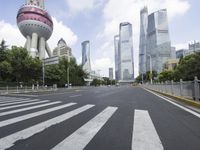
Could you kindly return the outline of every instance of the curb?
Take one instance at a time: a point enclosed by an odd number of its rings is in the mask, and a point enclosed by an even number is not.
[[[182,102],[189,105],[200,109],[200,102],[194,101],[192,101],[192,100],[177,96],[172,95],[158,91],[147,88],[145,89],[147,89],[157,93],[168,97],[176,100],[180,102]]]

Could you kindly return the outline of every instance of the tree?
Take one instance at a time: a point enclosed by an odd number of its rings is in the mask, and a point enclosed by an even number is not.
[[[191,55],[184,57],[186,58],[181,59],[178,66],[177,67],[174,72],[174,77],[176,81],[179,81],[180,79],[187,80],[194,80],[194,78],[196,75],[199,79],[200,77],[200,53],[196,53]]]
[[[0,44],[0,62],[4,61],[6,58],[6,51],[8,46],[6,45],[6,41],[3,39]]]
[[[29,56],[27,50],[21,47],[12,46],[12,48],[11,49],[7,49],[5,54],[5,58],[4,60],[0,62],[1,78],[1,80],[8,82],[17,82],[17,83],[21,82],[25,82],[29,84],[35,83],[40,81],[42,76],[42,65],[41,61],[37,58],[33,58]]]
[[[164,71],[160,73],[158,77],[159,81],[162,82],[174,80],[174,71]]]
[[[86,79],[87,75],[83,70],[81,66],[77,65],[76,61],[75,59],[71,59],[69,63],[66,58],[62,58],[59,60],[59,64],[55,65],[51,65],[46,67],[45,72],[46,78],[46,83],[49,84],[58,84],[58,86],[63,86],[68,83],[68,69],[69,71],[69,83],[71,83],[73,85],[83,85],[85,84],[84,79],[85,77]]]
[[[100,81],[102,80],[94,79],[91,84],[93,86],[100,86],[102,82]]]

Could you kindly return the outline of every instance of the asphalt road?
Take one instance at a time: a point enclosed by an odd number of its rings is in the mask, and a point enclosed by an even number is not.
[[[0,97],[0,150],[8,149],[13,150],[83,150],[163,150],[200,150],[200,114],[187,109],[181,106],[171,103],[165,99],[150,92],[138,87],[130,87],[108,87],[86,88],[78,90],[61,90],[54,93],[46,93],[33,97],[27,98],[23,97]]]

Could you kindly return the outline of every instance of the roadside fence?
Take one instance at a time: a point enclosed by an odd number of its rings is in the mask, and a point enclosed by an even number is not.
[[[163,82],[159,83],[147,84],[142,85],[143,87],[158,91],[169,94],[177,96],[184,97],[190,99],[192,99],[196,101],[200,101],[200,79],[199,81],[197,77],[195,77],[194,81],[183,81],[181,78],[180,82],[174,82],[173,80],[171,81]]]
[[[13,93],[11,94],[26,93],[35,92],[50,91],[56,91],[57,89],[57,85],[55,84],[52,86],[41,86],[37,85],[27,86],[6,86],[0,87],[0,95],[10,94]]]

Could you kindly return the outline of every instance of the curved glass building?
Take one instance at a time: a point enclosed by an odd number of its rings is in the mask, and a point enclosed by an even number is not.
[[[149,15],[148,18],[147,38],[147,49],[146,53],[147,59],[146,61],[147,71],[150,71],[150,55],[152,59],[152,70],[157,71],[157,73],[158,73],[162,72],[164,65],[164,64],[167,60],[171,58],[171,42],[169,36],[168,22],[167,11],[166,9],[162,9]]]
[[[91,71],[90,55],[90,41],[85,41],[81,43],[82,47],[82,61],[83,69],[88,73],[92,72]]]

